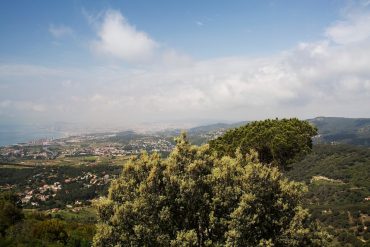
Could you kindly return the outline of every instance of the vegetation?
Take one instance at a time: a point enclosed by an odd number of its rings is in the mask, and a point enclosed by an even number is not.
[[[309,120],[309,121],[316,126],[319,130],[320,138],[316,141],[319,143],[342,143],[346,144],[357,145],[370,146],[370,118],[352,118],[330,117],[319,117]]]
[[[318,145],[313,147],[313,152],[300,161],[292,165],[292,169],[287,172],[287,176],[297,181],[303,181],[309,184],[309,190],[305,197],[305,203],[310,209],[314,218],[318,219],[328,227],[333,235],[337,237],[340,246],[364,246],[366,240],[369,245],[369,239],[368,239],[370,223],[370,201],[364,200],[370,196],[370,151],[368,148],[345,145]]]
[[[11,247],[16,246],[51,246],[87,247],[92,245],[92,238],[95,232],[95,227],[94,223],[86,223],[80,220],[80,222],[73,221],[60,218],[53,218],[49,215],[41,213],[33,213],[28,215],[25,219],[9,228],[5,236],[0,239],[0,246],[7,246]]]
[[[95,233],[95,226],[93,221],[85,220],[89,218],[80,218],[77,220],[70,218],[65,218],[59,214],[54,216],[36,211],[23,211],[20,205],[19,199],[15,194],[9,193],[2,193],[0,196],[0,223],[1,229],[0,242],[0,246],[7,246],[11,247],[16,246],[65,246],[84,247],[91,246],[92,238]]]
[[[295,118],[292,119],[272,120],[259,121],[253,122],[241,127],[227,131],[224,135],[214,140],[210,141],[210,149],[216,151],[219,157],[226,155],[235,157],[235,151],[240,148],[241,153],[247,153],[252,149],[256,150],[258,153],[260,161],[265,164],[274,163],[278,165],[283,169],[289,164],[310,151],[312,147],[312,142],[311,138],[318,132],[312,125],[305,121],[301,121]]]
[[[164,133],[156,139],[124,133],[115,136],[108,134],[87,137],[79,144],[74,143],[61,146],[18,146],[2,149],[5,153],[10,151],[15,153],[5,157],[6,162],[0,164],[0,246],[92,246],[94,240],[95,246],[111,246],[115,244],[133,246],[316,246],[320,245],[339,246],[370,246],[370,149],[363,147],[337,144],[341,142],[366,145],[368,119],[317,118],[309,121],[319,128],[319,135],[313,138],[313,152],[311,152],[311,137],[317,131],[309,123],[294,119],[272,120],[254,122],[223,134],[229,125],[206,126],[189,131],[189,139],[191,143],[201,144],[213,139],[210,144],[198,147],[190,145],[185,137],[181,136],[174,151],[169,155],[160,151],[151,155],[145,153],[126,163],[128,156],[115,154],[118,147],[111,139],[121,140],[125,149],[134,148],[135,153],[141,146],[151,154],[154,146],[157,150],[168,146],[172,134]],[[97,212],[90,204],[96,197],[109,195],[96,205]],[[56,153],[60,155],[53,158],[37,157],[41,152]],[[99,151],[96,155],[91,150]]]
[[[6,232],[7,229],[11,226],[22,220],[24,216],[23,215],[19,198],[15,195],[11,193],[7,192],[9,193],[4,193],[0,194],[0,236],[4,236]]]
[[[233,157],[227,156],[219,159],[207,145],[199,147],[190,145],[184,134],[178,138],[176,147],[167,159],[163,160],[156,154],[149,155],[145,153],[125,164],[122,175],[112,182],[107,199],[100,201],[97,206],[99,220],[93,246],[285,246],[325,246],[326,235],[310,219],[308,211],[301,206],[302,197],[307,188],[303,184],[290,181],[275,167],[270,167],[260,164],[254,151],[247,156],[238,151]]]
[[[32,193],[32,197],[28,202],[24,202],[23,206],[27,208],[37,208],[45,210],[55,208],[65,208],[67,204],[72,204],[78,201],[88,205],[89,201],[99,196],[106,195],[109,185],[109,181],[104,179],[104,176],[113,177],[119,175],[122,169],[121,166],[106,164],[91,164],[93,165],[57,166],[28,166],[26,167],[13,165],[13,167],[4,167],[0,168],[0,175],[1,177],[0,186],[15,185],[13,191],[19,193],[24,197],[27,193]],[[56,191],[49,189],[42,191],[44,185],[52,185],[59,182],[61,188]],[[48,200],[41,200],[42,196],[47,196]],[[35,207],[31,205],[37,203]]]

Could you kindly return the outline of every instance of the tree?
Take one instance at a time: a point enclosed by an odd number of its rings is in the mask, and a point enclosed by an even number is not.
[[[42,221],[37,223],[33,230],[33,236],[38,239],[41,239],[47,242],[59,243],[64,244],[67,242],[68,236],[66,230],[66,223],[58,219],[51,219],[49,220]]]
[[[288,167],[286,166],[310,151],[312,147],[312,137],[317,134],[317,129],[308,122],[292,118],[293,119],[272,120],[256,121],[241,127],[227,131],[224,135],[214,140],[210,141],[210,149],[217,152],[218,158],[226,155],[234,157],[237,149],[240,148],[242,153],[247,153],[252,149],[257,151],[261,162],[266,164],[273,163],[279,166],[284,170]]]
[[[11,226],[22,220],[24,217],[21,206],[21,204],[20,200],[18,196],[10,192],[4,192],[0,194],[0,235],[4,236],[7,229]]]
[[[301,198],[307,187],[300,183],[288,181],[278,169],[263,165],[258,161],[256,153],[252,152],[246,157],[239,151],[233,157],[227,156],[220,159],[206,145],[199,147],[190,145],[183,133],[177,140],[177,146],[167,159],[163,160],[156,154],[149,155],[144,152],[139,158],[133,159],[124,165],[122,175],[111,184],[107,198],[102,200],[96,205],[99,220],[93,246],[258,246],[324,246],[325,235],[310,221],[309,212],[301,207]]]

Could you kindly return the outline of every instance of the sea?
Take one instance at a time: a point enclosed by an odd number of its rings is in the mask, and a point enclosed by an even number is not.
[[[42,139],[55,139],[65,137],[65,132],[60,131],[51,129],[36,127],[38,126],[31,126],[9,125],[0,125],[0,146],[5,146],[12,145],[20,143],[26,143]]]

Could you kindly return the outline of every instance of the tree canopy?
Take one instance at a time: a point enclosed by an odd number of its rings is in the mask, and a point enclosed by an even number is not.
[[[325,246],[325,235],[310,219],[308,211],[301,206],[302,197],[306,190],[304,184],[290,181],[275,167],[265,166],[258,161],[257,154],[252,151],[246,156],[240,151],[230,156],[219,157],[206,145],[200,147],[190,145],[184,133],[178,138],[176,147],[167,159],[161,159],[157,153],[150,155],[144,153],[139,157],[131,160],[124,165],[122,175],[111,183],[108,197],[97,202],[98,217],[97,232],[94,238],[94,246]]]
[[[247,153],[252,149],[256,150],[259,155],[259,160],[263,163],[274,163],[284,170],[287,165],[311,150],[312,146],[312,137],[317,134],[317,129],[308,122],[299,120],[296,117],[291,119],[279,119],[259,121],[253,122],[241,127],[227,131],[224,135],[214,140],[210,141],[210,149],[217,152],[218,158],[227,155],[235,158],[236,149],[240,148],[242,153]]]
[[[0,194],[0,237],[5,235],[5,232],[9,227],[22,220],[24,216],[22,211],[21,204],[19,197],[14,194],[15,193],[8,192],[4,192]]]

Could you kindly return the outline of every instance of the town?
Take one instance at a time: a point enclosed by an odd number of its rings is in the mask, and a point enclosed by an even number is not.
[[[163,137],[156,135],[141,135],[133,134],[132,136],[128,136],[113,134],[96,134],[94,135],[87,135],[75,136],[59,139],[44,139],[2,147],[0,147],[0,161],[13,162],[17,162],[21,160],[38,160],[55,159],[61,157],[92,156],[124,156],[138,154],[143,151],[152,152],[156,152],[165,154],[170,152],[174,146],[173,138]]]
[[[9,190],[16,191],[24,208],[47,210],[51,212],[57,212],[62,209],[70,210],[76,212],[85,206],[89,206],[93,200],[106,195],[110,181],[118,176],[121,172],[123,164],[132,157],[139,155],[144,151],[150,153],[157,152],[164,158],[175,148],[175,137],[182,131],[165,131],[149,134],[141,134],[131,131],[126,131],[114,133],[98,133],[72,136],[58,139],[45,138],[31,141],[27,143],[22,143],[0,147],[0,162],[6,174],[2,174],[3,178],[0,184],[0,192]],[[189,140],[195,144],[202,144],[223,134],[228,129],[224,128],[219,128],[212,130],[189,130]]]

